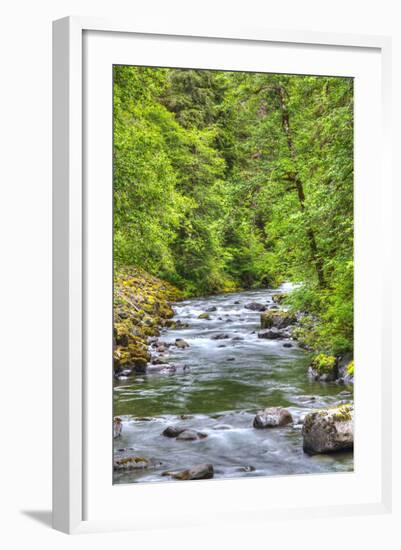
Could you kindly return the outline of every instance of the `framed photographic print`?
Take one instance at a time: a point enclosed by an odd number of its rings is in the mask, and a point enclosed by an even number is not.
[[[388,256],[384,241],[388,230],[390,170],[386,147],[389,112],[389,40],[385,38],[265,31],[191,31],[180,29],[147,29],[84,18],[68,18],[54,22],[54,527],[67,532],[123,528],[159,527],[199,522],[206,505],[210,519],[248,520],[322,512],[333,515],[384,512],[390,508],[391,467],[390,426],[383,421],[390,409],[390,355],[382,320],[390,298],[382,293]]]

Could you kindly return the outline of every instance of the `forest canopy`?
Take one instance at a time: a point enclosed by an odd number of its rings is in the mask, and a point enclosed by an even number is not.
[[[314,348],[333,353],[352,351],[353,342],[353,82],[351,78],[115,66],[114,72],[114,257],[116,266],[137,266],[174,284],[190,296],[266,286],[274,287],[284,281],[299,283],[288,299],[289,306],[306,313],[304,323]]]

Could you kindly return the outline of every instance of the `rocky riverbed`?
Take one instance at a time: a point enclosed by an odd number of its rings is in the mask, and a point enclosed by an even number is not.
[[[293,337],[296,319],[288,315],[280,302],[280,296],[290,289],[286,284],[278,289],[240,292],[187,300],[175,303],[172,311],[163,303],[162,316],[164,326],[161,330],[153,326],[146,338],[148,348],[141,347],[141,360],[137,365],[118,363],[115,373],[114,414],[119,419],[116,424],[114,481],[118,483],[259,476],[351,471],[353,467],[352,444],[343,452],[337,442],[336,452],[304,452],[303,426],[306,415],[322,409],[353,403],[353,386],[330,377],[324,381],[308,372],[312,359],[311,353],[301,348]],[[266,418],[271,421],[271,408],[275,408],[278,421],[263,429]],[[322,439],[314,427],[311,431],[319,445],[323,445]],[[120,356],[125,356],[120,328]],[[341,414],[331,415],[340,422]]]

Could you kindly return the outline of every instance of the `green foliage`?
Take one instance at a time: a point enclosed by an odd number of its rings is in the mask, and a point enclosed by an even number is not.
[[[313,358],[312,363],[312,367],[320,373],[330,373],[335,368],[336,364],[336,357],[324,354],[325,353],[321,353]]]
[[[351,361],[347,366],[346,371],[349,376],[354,376],[354,361]]]
[[[301,329],[312,348],[334,354],[353,349],[353,82],[350,78],[299,76],[117,66],[114,70],[114,252],[116,265],[135,265],[172,282],[188,294],[205,294],[266,285],[275,286],[285,280],[300,283],[286,301],[295,310],[306,312]]]

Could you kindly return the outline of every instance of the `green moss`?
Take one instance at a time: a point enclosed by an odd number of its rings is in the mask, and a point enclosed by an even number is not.
[[[339,406],[324,409],[320,409],[307,414],[304,421],[303,428],[303,433],[308,433],[311,429],[315,422],[316,418],[326,418],[328,422],[342,422],[351,421],[353,418],[353,404],[344,404]]]
[[[122,268],[115,271],[114,284],[114,364],[115,368],[127,365],[144,366],[150,359],[148,351],[148,337],[160,335],[159,327],[163,326],[166,320],[171,318],[175,314],[170,304],[183,298],[182,293],[172,285],[153,276],[138,268]]]
[[[261,328],[270,328],[274,326],[278,326],[278,327],[282,326],[284,327],[295,322],[295,317],[287,311],[277,310],[270,310],[261,313]]]
[[[337,361],[336,357],[322,353],[320,353],[313,358],[311,366],[320,374],[331,373],[336,366]]]
[[[339,421],[345,421],[352,420],[353,405],[349,404],[345,404],[335,408],[335,412],[333,416],[334,420]]]
[[[354,362],[353,360],[347,365],[346,370],[347,374],[350,376],[354,376]]]

